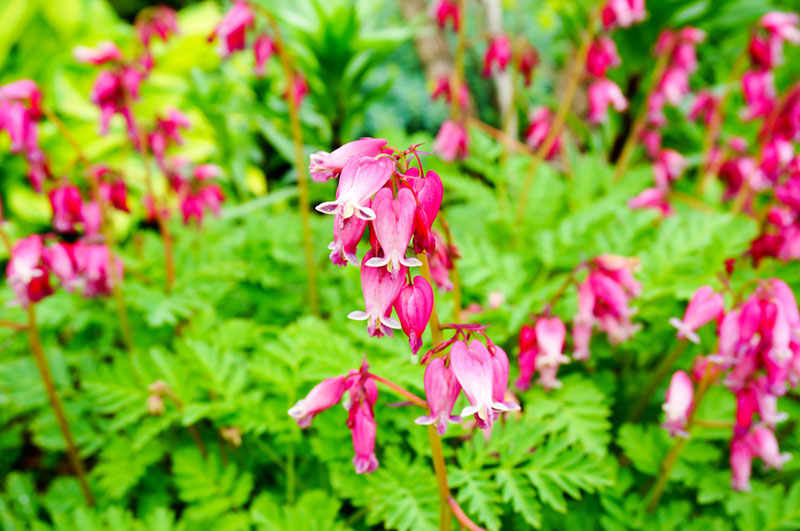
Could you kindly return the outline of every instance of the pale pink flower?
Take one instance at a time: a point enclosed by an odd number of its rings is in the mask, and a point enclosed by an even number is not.
[[[299,400],[287,413],[294,419],[301,428],[305,428],[311,425],[312,419],[319,413],[332,407],[340,402],[345,390],[345,376],[338,376],[325,379],[314,387],[304,398]]]
[[[442,125],[434,142],[434,152],[438,154],[441,159],[450,162],[458,158],[465,158],[468,152],[469,138],[465,127],[461,124],[448,119]]]
[[[422,265],[421,261],[415,257],[405,257],[413,232],[413,226],[416,204],[413,192],[407,188],[401,188],[397,194],[397,198],[393,198],[392,189],[384,188],[376,193],[371,205],[376,217],[372,225],[382,253],[383,257],[373,257],[365,263],[369,267],[381,267],[386,266],[391,274],[396,276],[403,266],[410,267],[417,267]]]
[[[348,218],[354,214],[364,220],[375,220],[375,213],[368,205],[370,199],[392,176],[395,169],[393,161],[385,157],[376,157],[362,156],[360,157],[351,157],[343,166],[337,190],[337,197],[335,201],[321,203],[315,209],[326,214],[340,214],[343,220]]]
[[[450,415],[461,389],[460,385],[453,371],[446,366],[442,358],[437,357],[431,360],[425,370],[424,383],[426,398],[430,410],[430,414],[415,419],[416,424],[425,425],[436,424],[438,435],[444,435],[448,423],[458,423],[462,421],[460,416]]]
[[[677,434],[683,437],[688,437],[688,433],[684,429],[689,416],[693,408],[694,388],[690,377],[683,371],[679,370],[674,373],[671,379],[669,387],[666,394],[666,399],[662,408],[665,412],[666,419],[663,425],[670,433],[673,437]]]
[[[330,179],[337,177],[342,171],[345,165],[350,159],[364,157],[374,157],[378,155],[386,144],[386,140],[366,137],[345,144],[332,152],[328,153],[320,151],[311,155],[310,160],[309,170],[312,180],[316,182],[325,182]]]
[[[626,99],[621,90],[615,83],[607,79],[599,79],[592,82],[588,89],[589,107],[589,120],[594,123],[599,123],[604,122],[607,118],[607,114],[608,106],[611,105],[616,111],[620,112],[626,109],[628,104]]]
[[[678,329],[678,338],[683,339],[685,338],[699,345],[700,339],[696,331],[707,323],[719,318],[723,314],[724,308],[724,301],[722,295],[716,292],[709,286],[702,286],[696,290],[689,303],[682,320],[675,317],[670,318],[669,322]]]
[[[367,321],[367,329],[370,335],[379,337],[385,334],[391,336],[393,329],[400,329],[401,325],[398,321],[390,317],[393,302],[405,286],[405,268],[401,267],[397,275],[393,275],[383,268],[371,267],[365,265],[373,253],[367,253],[361,263],[361,282],[366,311],[353,311],[347,317],[352,320]]]

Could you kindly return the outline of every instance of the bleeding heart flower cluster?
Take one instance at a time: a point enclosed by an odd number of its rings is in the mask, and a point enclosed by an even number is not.
[[[11,142],[10,149],[11,153],[22,154],[25,158],[28,167],[27,174],[33,188],[37,191],[41,191],[43,182],[52,175],[47,159],[39,145],[38,122],[42,116],[41,104],[42,94],[34,81],[23,79],[0,86],[0,132],[5,131],[9,135]]]
[[[578,284],[578,311],[573,320],[572,341],[573,345],[572,358],[578,361],[584,361],[590,358],[590,344],[595,327],[606,333],[611,344],[618,344],[628,340],[641,327],[631,322],[636,310],[630,306],[631,300],[641,294],[641,285],[632,275],[639,268],[638,259],[614,255],[601,255],[576,268],[573,275],[582,270],[589,270],[586,278]],[[538,383],[548,390],[562,386],[557,377],[559,365],[571,362],[570,358],[564,354],[566,335],[566,326],[560,318],[545,315],[538,318],[533,325],[523,325],[519,337],[519,355],[520,375],[515,384],[521,391],[529,388],[533,375],[538,372],[539,376]]]
[[[219,217],[221,204],[224,199],[224,194],[219,186],[211,181],[222,176],[222,170],[216,164],[208,164],[192,165],[188,160],[176,157],[167,161],[164,170],[171,187],[177,195],[184,223],[188,225],[193,218],[200,227],[207,209]],[[156,212],[148,212],[149,219],[155,219]]]
[[[554,117],[550,109],[543,106],[539,106],[534,108],[530,111],[528,119],[529,123],[525,135],[526,144],[534,151],[538,151],[544,143],[550,133]],[[546,160],[552,160],[561,151],[561,134],[556,138],[551,148],[545,156]]]
[[[774,278],[761,282],[747,300],[725,312],[723,297],[708,286],[700,287],[693,296],[682,319],[670,320],[678,329],[678,336],[699,343],[700,339],[696,331],[709,322],[716,322],[718,344],[717,353],[696,359],[693,375],[695,381],[702,382],[718,381],[736,395],[737,408],[730,455],[733,489],[748,490],[752,458],[759,457],[766,466],[779,469],[790,456],[780,453],[774,431],[776,424],[785,419],[786,415],[777,411],[777,399],[800,382],[800,313],[793,293],[785,282]],[[666,415],[665,427],[674,435],[689,436],[684,429],[695,405],[695,384],[685,372],[679,370],[672,376],[664,408]]]

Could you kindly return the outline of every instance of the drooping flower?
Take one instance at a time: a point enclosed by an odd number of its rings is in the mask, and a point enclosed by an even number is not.
[[[319,413],[332,407],[340,402],[345,391],[345,382],[346,376],[338,376],[325,379],[314,387],[310,391],[305,398],[299,400],[287,413],[296,420],[297,424],[302,428],[310,426],[313,419]]]
[[[246,1],[236,1],[234,4],[215,28],[207,40],[212,41],[218,38],[219,44],[217,49],[220,56],[227,57],[234,52],[245,48],[246,42],[246,31],[254,25],[254,15],[250,7]]]
[[[493,395],[494,373],[491,355],[484,345],[479,340],[472,340],[468,347],[465,341],[457,341],[451,346],[450,357],[451,367],[459,383],[464,390],[470,404],[461,411],[461,416],[465,417],[474,414],[481,427],[488,428],[493,423],[495,411],[501,412],[512,410],[506,403],[494,399]]]
[[[48,194],[53,214],[53,226],[58,232],[67,233],[75,232],[75,225],[82,220],[82,209],[83,201],[79,189],[74,186],[69,185],[52,189]]]
[[[779,449],[778,442],[773,431],[765,426],[756,426],[753,430],[748,439],[751,448],[754,455],[758,457],[768,466],[775,469],[780,470],[785,462],[791,459],[791,453],[781,453]]]
[[[433,304],[433,292],[429,283],[422,276],[417,276],[413,279],[413,283],[406,286],[402,289],[394,302],[394,307],[403,330],[409,339],[409,343],[413,354],[416,355],[422,343],[421,337],[427,326],[432,312]]]
[[[709,126],[715,111],[719,104],[719,100],[711,91],[705,90],[697,93],[697,94],[689,112],[689,119],[695,121],[700,120],[707,126]]]
[[[484,57],[483,77],[487,77],[493,72],[500,72],[504,71],[511,60],[513,54],[509,38],[505,34],[500,34],[492,37]]]
[[[422,262],[418,258],[405,256],[413,233],[413,228],[416,205],[413,192],[407,188],[401,188],[397,194],[397,198],[393,198],[392,189],[384,188],[376,193],[371,205],[376,217],[372,225],[383,256],[370,258],[365,264],[369,267],[381,267],[386,266],[391,274],[396,276],[403,266],[410,267],[421,266]]]
[[[374,452],[377,429],[377,424],[374,419],[371,409],[362,403],[358,403],[351,411],[349,423],[351,429],[353,446],[355,454],[353,461],[356,473],[360,474],[372,472],[377,469],[379,463]]]
[[[433,171],[428,171],[424,178],[419,177],[419,170],[411,167],[406,173],[407,182],[413,191],[417,204],[414,219],[414,253],[429,252],[435,248],[436,243],[432,231],[432,227],[441,206],[443,195],[443,185],[437,173]]]
[[[594,76],[601,78],[605,77],[608,69],[612,67],[618,66],[621,62],[615,42],[610,37],[602,36],[593,42],[588,52],[586,63],[586,68],[588,72]]]
[[[458,158],[466,158],[468,151],[469,137],[465,128],[462,124],[450,120],[446,120],[442,125],[434,142],[434,151],[444,160],[450,162]]]
[[[385,334],[392,337],[392,329],[400,329],[401,325],[398,321],[390,317],[393,302],[405,286],[405,268],[401,267],[397,275],[390,274],[385,268],[371,267],[365,265],[371,257],[371,252],[365,255],[361,264],[361,282],[366,311],[354,311],[347,315],[349,319],[362,321],[367,320],[367,329],[371,337],[379,337]]]
[[[539,383],[548,391],[555,388],[559,388],[563,385],[557,378],[558,367],[562,364],[569,363],[570,359],[563,354],[566,331],[563,321],[557,317],[550,318],[540,318],[535,325],[535,332],[539,351],[536,357],[536,368],[539,373]]]
[[[137,18],[135,26],[139,39],[145,47],[149,46],[151,40],[154,36],[158,36],[162,41],[166,42],[171,35],[178,33],[177,14],[172,8],[162,5],[151,8],[147,8],[141,11]]]
[[[360,156],[349,158],[342,169],[338,187],[336,200],[322,203],[316,207],[316,210],[325,214],[340,214],[343,220],[348,218],[354,214],[364,220],[375,220],[375,212],[368,205],[370,199],[391,177],[394,171],[394,163],[389,158],[381,157]]]
[[[458,416],[450,415],[459,394],[461,387],[453,371],[445,365],[444,359],[438,357],[431,360],[426,368],[424,378],[424,384],[427,403],[431,412],[414,420],[416,424],[425,425],[435,424],[439,435],[444,435],[448,423],[459,423],[462,419]]]
[[[745,73],[742,77],[742,84],[746,107],[743,113],[744,120],[751,120],[755,118],[769,115],[776,104],[776,91],[774,83],[774,76],[772,72],[768,70],[761,71],[750,71]]]
[[[668,190],[661,187],[652,187],[644,190],[639,194],[629,200],[628,205],[632,210],[650,208],[658,211],[665,217],[670,215],[675,211],[669,201],[669,197]]]
[[[589,120],[594,123],[601,123],[605,121],[607,117],[608,106],[611,105],[616,111],[620,112],[626,109],[628,104],[627,101],[618,85],[610,80],[604,78],[593,81],[588,89],[589,107]]]
[[[629,27],[634,23],[644,20],[646,13],[644,0],[608,0],[602,11],[602,18],[605,29],[610,29],[614,27]]]
[[[730,465],[732,473],[731,485],[734,490],[741,491],[750,491],[750,478],[751,474],[753,453],[747,440],[743,437],[734,437],[731,442],[730,457]]]
[[[16,295],[16,302],[26,308],[31,302],[35,303],[52,294],[53,290],[50,285],[48,272],[42,265],[43,242],[39,235],[31,235],[16,242],[11,250],[11,255],[6,267],[6,274],[7,282]]]
[[[110,41],[105,41],[100,43],[94,48],[83,46],[76,46],[73,50],[73,56],[76,61],[97,66],[109,62],[117,62],[123,60],[123,54],[116,44]]]
[[[310,175],[313,181],[318,182],[325,182],[332,178],[338,177],[345,165],[350,159],[364,157],[374,157],[378,155],[386,144],[386,140],[366,137],[347,143],[330,153],[320,151],[311,155],[309,169]]]
[[[442,96],[449,105],[453,100],[453,91],[450,85],[450,79],[446,76],[440,76],[436,81],[431,97],[434,101],[435,100]],[[464,109],[468,108],[470,99],[469,89],[467,83],[462,83],[458,91],[458,102],[459,108]]]
[[[276,45],[272,39],[267,35],[259,35],[254,42],[253,48],[255,63],[254,71],[256,75],[260,77],[265,75],[266,71],[265,67],[268,60],[276,52]]]
[[[670,318],[669,322],[678,329],[678,338],[683,339],[685,338],[699,345],[700,339],[696,331],[707,323],[716,319],[722,315],[724,308],[724,301],[722,295],[716,292],[709,286],[702,286],[696,290],[689,303],[682,320],[674,317]]]
[[[436,21],[440,28],[445,29],[449,20],[451,22],[453,31],[458,31],[460,23],[460,12],[457,0],[434,0],[431,6],[430,15]]]
[[[523,77],[523,82],[525,86],[530,86],[534,70],[539,63],[539,55],[536,49],[527,42],[523,42],[521,48],[516,56],[516,61],[517,69]]]
[[[671,379],[669,387],[666,394],[666,399],[662,408],[665,412],[666,419],[663,425],[670,433],[673,437],[677,434],[683,437],[689,437],[685,430],[686,423],[693,407],[694,389],[691,379],[684,371],[679,370],[674,373]]]
[[[332,263],[341,266],[345,266],[349,263],[358,267],[360,263],[357,257],[357,246],[362,237],[368,222],[354,215],[342,221],[340,213],[335,216],[333,231],[334,235],[334,240],[328,245],[328,249],[332,251],[329,256]]]
[[[520,374],[515,383],[516,387],[521,390],[526,390],[530,387],[530,383],[536,369],[536,357],[539,353],[535,330],[532,326],[526,324],[520,329],[519,340],[519,362]]]
[[[525,135],[526,143],[532,149],[539,150],[544,143],[550,132],[553,116],[550,110],[545,107],[541,106],[532,109],[529,115],[529,123],[527,131]],[[547,161],[553,158],[560,152],[560,135],[559,135],[546,155]]]

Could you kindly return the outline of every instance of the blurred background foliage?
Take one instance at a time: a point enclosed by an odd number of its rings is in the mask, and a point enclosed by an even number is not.
[[[216,162],[225,169],[228,202],[220,219],[208,219],[202,230],[174,223],[178,280],[173,294],[163,294],[163,252],[156,231],[142,225],[140,210],[114,218],[126,267],[125,297],[135,334],[135,364],[146,383],[164,379],[183,402],[158,418],[146,414],[147,389],[136,381],[118,337],[111,300],[86,300],[61,292],[38,305],[44,344],[90,474],[99,507],[87,510],[65,465],[64,448],[22,334],[0,328],[0,527],[7,529],[435,529],[438,506],[424,432],[412,424],[416,411],[385,407],[398,399],[382,389],[378,408],[380,469],[370,477],[354,475],[344,410],[337,408],[316,418],[311,433],[302,434],[285,411],[317,381],[357,366],[366,354],[373,370],[422,395],[421,369],[412,364],[403,338],[372,340],[345,315],[362,306],[358,271],[333,267],[327,259],[330,219],[312,218],[324,319],[308,316],[283,79],[274,58],[264,79],[254,79],[249,52],[221,62],[207,38],[227,5],[178,1],[180,33],[166,44],[156,43],[157,65],[134,108],[147,121],[171,106],[185,111],[194,125],[176,153],[198,162]],[[518,195],[529,159],[508,154],[491,138],[473,129],[471,155],[459,166],[427,157],[426,166],[439,172],[445,184],[445,210],[459,250],[465,303],[483,308],[471,318],[490,325],[490,337],[514,357],[517,330],[554,293],[577,262],[603,252],[640,257],[644,290],[637,317],[644,331],[619,347],[595,340],[590,364],[564,366],[564,390],[547,394],[537,387],[520,395],[527,414],[497,427],[488,443],[462,426],[450,426],[445,446],[453,489],[466,512],[488,529],[541,527],[551,529],[788,529],[800,527],[800,458],[791,461],[783,472],[758,473],[751,493],[730,493],[724,431],[707,428],[686,447],[659,512],[647,517],[642,494],[671,443],[659,425],[658,405],[652,404],[642,425],[625,424],[626,405],[638,394],[644,377],[674,345],[674,330],[667,323],[699,284],[713,283],[727,258],[741,256],[758,230],[753,221],[725,213],[718,194],[709,198],[710,214],[678,202],[676,215],[663,221],[649,211],[630,211],[624,204],[653,180],[649,165],[634,166],[621,183],[612,183],[608,152],[627,131],[631,115],[614,116],[605,126],[590,131],[575,112],[567,145],[572,173],[567,179],[545,164],[537,174],[518,242],[508,200]],[[405,21],[395,2],[329,0],[261,1],[275,13],[310,85],[310,96],[301,108],[306,154],[365,135],[386,137],[392,145],[430,144],[448,108],[433,101],[411,39],[428,25],[426,13]],[[123,122],[114,118],[109,136],[98,135],[98,111],[87,98],[96,70],[73,62],[71,48],[112,39],[125,51],[136,46],[131,21],[146,2],[93,0],[7,0],[0,4],[0,84],[27,77],[42,85],[46,103],[62,115],[90,158],[120,168],[133,189],[143,191],[143,168],[127,146]],[[612,75],[635,99],[654,62],[649,52],[661,28],[692,24],[707,31],[693,88],[723,84],[757,17],[772,8],[800,11],[800,1],[728,0],[649,0],[646,22],[614,34],[623,63]],[[527,105],[555,104],[564,63],[586,17],[586,2],[507,0],[504,24],[509,33],[526,35],[543,57],[532,86],[518,97]],[[12,235],[28,234],[49,227],[50,205],[28,187],[22,161],[8,153],[6,136],[0,137],[0,195]],[[480,119],[497,124],[494,85],[479,74],[484,46],[480,41],[467,54],[468,80]],[[664,142],[699,162],[701,130],[674,113]],[[765,260],[757,270],[742,268],[733,275],[736,287],[755,277],[779,276],[800,289],[800,266]],[[57,168],[68,168],[75,155],[52,126],[43,127],[43,145]],[[782,428],[781,449],[800,453],[800,429],[795,419]],[[800,67],[800,49],[789,49],[778,87],[793,82]],[[734,404],[721,395],[704,418],[728,420]],[[0,291],[3,319],[22,320],[22,310],[5,306],[13,295],[5,285]],[[469,34],[482,32],[481,4],[469,1]],[[311,186],[314,203],[333,197],[335,183]],[[573,292],[552,310],[569,319],[577,305]],[[733,115],[725,125],[726,135],[753,133]],[[185,427],[197,426],[209,455],[203,458]],[[780,409],[800,419],[797,399],[781,398]],[[444,323],[450,319],[451,295],[437,293]],[[241,433],[241,446],[220,435],[231,426]],[[678,362],[685,368],[702,349],[691,347]],[[502,293],[502,304],[490,309],[489,294]]]

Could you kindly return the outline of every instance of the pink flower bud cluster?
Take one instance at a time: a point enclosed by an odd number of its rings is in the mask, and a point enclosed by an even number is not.
[[[451,24],[452,30],[457,32],[459,30],[461,15],[458,2],[457,0],[434,0],[431,4],[429,12],[431,18],[435,20],[438,25],[441,29],[446,29],[448,22]]]
[[[720,380],[736,397],[737,408],[730,455],[733,487],[738,490],[748,490],[752,459],[758,456],[768,467],[779,468],[791,455],[780,453],[774,431],[776,425],[787,417],[777,410],[777,399],[800,382],[800,314],[794,294],[785,282],[774,278],[761,282],[754,293],[742,303],[725,312],[721,295],[708,286],[700,287],[690,301],[683,319],[670,321],[678,328],[678,336],[700,342],[695,330],[710,322],[716,322],[718,348],[715,354],[697,360],[694,372],[695,380]],[[692,409],[695,390],[690,378],[681,370],[672,377],[664,407],[666,414],[665,426],[672,433],[686,436],[685,427]]]
[[[593,77],[588,89],[589,109],[589,121],[595,123],[606,122],[608,108],[610,104],[616,111],[621,112],[627,108],[628,102],[618,85],[606,77],[608,68],[619,66],[621,62],[616,45],[610,37],[604,35],[596,39],[591,46],[587,55],[586,70]]]
[[[628,27],[637,22],[644,20],[646,16],[645,4],[645,0],[608,0],[602,11],[602,17],[604,28],[607,30],[617,27]]]
[[[224,199],[224,194],[219,186],[211,181],[222,176],[222,170],[216,164],[207,164],[193,165],[184,159],[176,157],[169,160],[165,166],[165,173],[173,190],[178,198],[184,224],[188,225],[193,220],[200,226],[207,210],[218,216],[221,204]],[[153,220],[156,216],[156,212],[149,212],[148,216]]]
[[[0,86],[0,132],[5,131],[11,139],[10,153],[22,154],[26,159],[28,177],[35,191],[41,191],[43,182],[52,175],[47,159],[39,146],[38,123],[42,115],[41,104],[42,94],[34,81],[23,79]]]
[[[452,103],[453,93],[450,84],[450,79],[446,76],[442,76],[435,80],[435,85],[431,97],[434,101],[443,96],[448,104]],[[465,109],[469,107],[470,97],[468,85],[466,83],[462,83],[459,91],[458,92],[458,104],[460,108]]]

